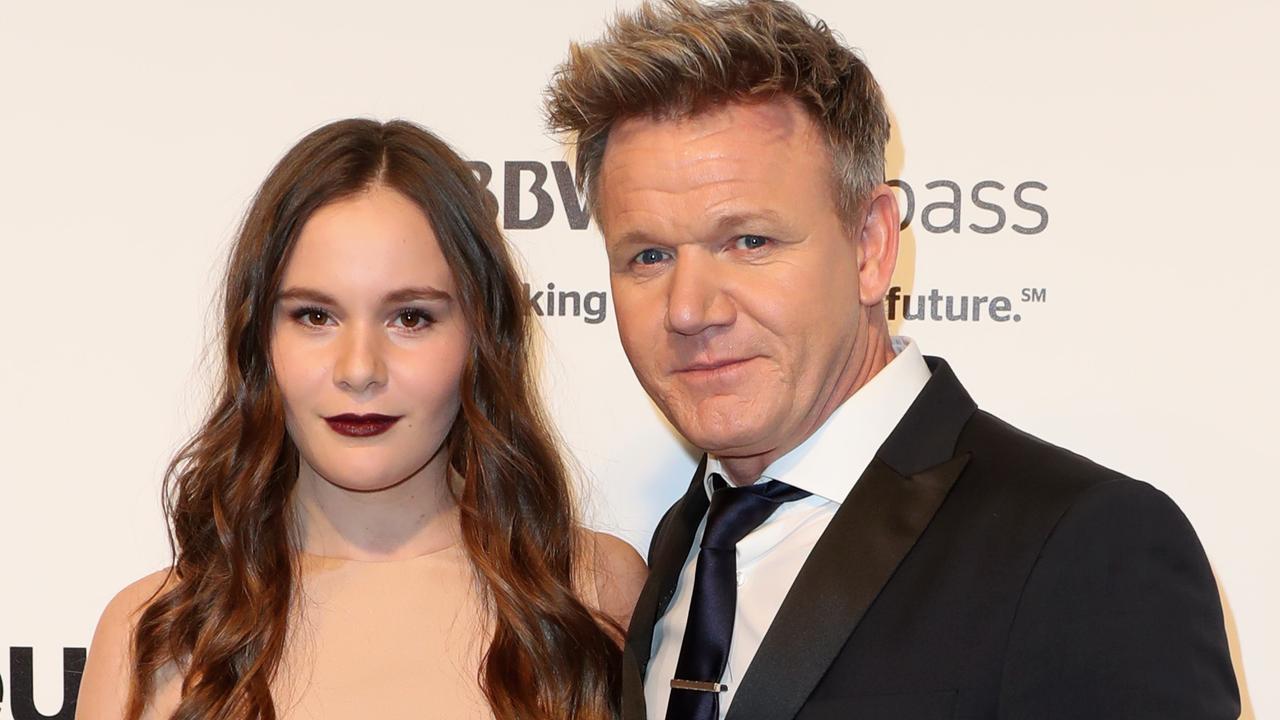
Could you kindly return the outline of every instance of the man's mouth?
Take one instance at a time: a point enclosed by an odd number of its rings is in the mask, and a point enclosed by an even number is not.
[[[732,373],[739,369],[755,358],[750,356],[741,358],[732,358],[709,360],[701,360],[693,362],[677,370],[678,374],[693,379],[709,379],[723,377]]]

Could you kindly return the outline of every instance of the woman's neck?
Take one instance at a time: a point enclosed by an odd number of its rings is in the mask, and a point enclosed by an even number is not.
[[[385,489],[373,491],[353,491],[330,482],[302,460],[292,499],[294,513],[298,523],[301,550],[309,554],[365,561],[398,560],[421,556],[459,542],[457,503],[449,487],[451,476],[448,471],[447,453],[439,453],[432,461],[405,480]]]

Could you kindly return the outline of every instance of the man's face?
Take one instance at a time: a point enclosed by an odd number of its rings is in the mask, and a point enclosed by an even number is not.
[[[642,385],[679,431],[696,446],[722,457],[776,456],[799,444],[839,405],[841,379],[857,372],[850,359],[863,356],[864,301],[860,301],[858,228],[845,228],[834,200],[829,153],[817,127],[795,101],[778,100],[762,103],[734,103],[679,120],[627,119],[612,128],[600,170],[600,217],[610,263],[612,288],[622,343]]]

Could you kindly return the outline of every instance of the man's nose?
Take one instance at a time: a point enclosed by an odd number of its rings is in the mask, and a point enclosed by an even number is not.
[[[736,310],[731,298],[725,291],[723,269],[710,253],[697,249],[678,254],[675,260],[669,287],[666,326],[668,331],[684,335],[695,335],[712,327],[731,325],[735,318]]]
[[[338,354],[334,367],[334,383],[346,392],[362,393],[378,386],[385,385],[387,377],[386,361],[383,355],[385,338],[378,329],[348,326],[339,341]]]

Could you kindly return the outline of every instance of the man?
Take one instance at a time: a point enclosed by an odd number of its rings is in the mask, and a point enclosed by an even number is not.
[[[624,714],[629,720],[843,718],[1235,718],[1240,708],[1215,582],[1195,534],[1172,502],[1155,490],[1027,435],[978,409],[943,360],[924,357],[912,341],[890,337],[883,306],[898,251],[899,208],[883,177],[889,125],[879,87],[858,57],[791,4],[767,0],[705,6],[673,0],[617,19],[600,42],[574,47],[548,92],[550,126],[575,133],[579,178],[606,242],[621,340],[640,381],[677,430],[706,453],[686,493],[660,521],[650,551],[651,576],[633,616],[627,647]]]

